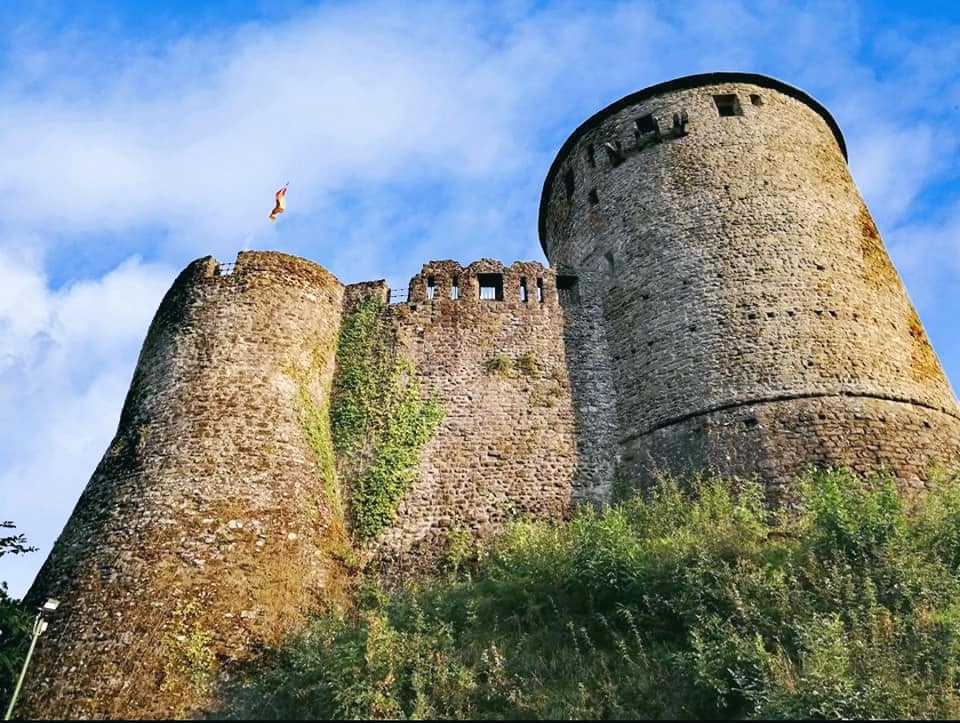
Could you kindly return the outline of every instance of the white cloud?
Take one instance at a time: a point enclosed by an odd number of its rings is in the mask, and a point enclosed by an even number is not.
[[[935,136],[933,129],[925,123],[919,123],[907,128],[900,128],[874,122],[869,128],[859,130],[855,135],[855,144],[852,148],[851,170],[880,227],[889,227],[903,220],[916,197],[943,168],[943,161],[950,156],[944,153],[947,139]]]
[[[144,332],[175,272],[169,267],[141,263],[138,259],[129,259],[99,280],[81,282],[51,293],[41,272],[34,266],[0,252],[0,474],[0,517],[13,520],[42,551],[20,558],[5,558],[4,576],[14,594],[22,594],[65,521],[114,432]]]
[[[433,12],[429,27],[393,15],[371,22],[374,16],[358,11],[302,17],[277,27],[266,25],[179,44],[158,59],[134,54],[118,61],[119,70],[102,75],[91,100],[76,102],[75,77],[88,77],[101,66],[85,56],[65,58],[45,79],[49,90],[40,99],[11,84],[0,95],[1,104],[13,109],[0,142],[0,190],[11,200],[9,221],[42,227],[45,231],[122,229],[134,224],[150,223],[219,236],[236,235],[264,222],[264,208],[277,184],[291,180],[291,212],[309,214],[323,202],[325,193],[347,182],[364,183],[405,175],[411,183],[424,175],[489,173],[495,163],[524,156],[509,128],[512,100],[505,98],[501,76],[485,77],[485,47],[463,27],[463,19],[450,12]]]
[[[952,302],[956,294],[956,282],[960,275],[960,201],[956,201],[951,205],[939,210],[933,218],[912,221],[895,228],[888,236],[888,245],[891,257],[902,275],[918,306],[932,314],[940,307],[948,315],[954,315],[954,306]]]

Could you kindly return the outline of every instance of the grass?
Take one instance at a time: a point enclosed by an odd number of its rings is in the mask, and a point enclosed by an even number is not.
[[[485,361],[484,366],[486,373],[493,376],[505,376],[509,375],[513,368],[513,363],[510,357],[500,351]]]
[[[301,633],[267,656],[233,695],[233,718],[868,718],[957,718],[960,714],[960,573],[960,482],[946,480],[916,499],[903,500],[890,479],[834,471],[808,474],[800,483],[801,505],[792,512],[766,510],[759,485],[748,485],[735,492],[720,479],[693,483],[687,491],[666,480],[651,492],[600,511],[583,509],[568,523],[517,523],[483,545],[456,534],[446,572],[389,590],[373,577],[358,580],[348,603],[327,605]]]

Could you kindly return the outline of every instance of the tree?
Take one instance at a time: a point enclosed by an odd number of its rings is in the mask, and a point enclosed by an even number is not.
[[[11,695],[22,665],[30,637],[31,616],[18,600],[10,598],[6,581],[0,581],[0,709],[4,709]],[[24,554],[35,551],[36,547],[28,545],[25,535],[21,534],[0,535],[0,557],[9,554]],[[0,530],[15,530],[15,524],[10,521],[0,521]]]

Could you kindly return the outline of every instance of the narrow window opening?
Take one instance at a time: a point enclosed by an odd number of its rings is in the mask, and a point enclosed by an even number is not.
[[[603,144],[603,147],[606,151],[612,167],[618,167],[625,159],[622,150],[622,146],[619,140],[612,142],[607,142]]]
[[[543,280],[538,278],[537,283],[537,299],[538,303],[544,303],[544,297]]]
[[[427,280],[427,299],[431,300],[435,298],[436,290],[436,281],[435,277],[431,276]]]
[[[503,287],[502,274],[478,274],[477,276],[479,287],[479,298],[482,300],[503,300]]]
[[[635,128],[638,134],[654,133],[659,131],[658,125],[652,114],[647,114],[635,120]]]
[[[527,280],[525,276],[520,277],[520,299],[523,303],[528,301]]]
[[[688,133],[686,127],[689,121],[688,114],[684,109],[684,111],[673,113],[673,125],[671,131],[673,136],[679,138],[687,135]]]
[[[764,104],[763,100],[761,96],[757,94],[751,94],[750,97],[751,103],[755,106],[761,106]]]
[[[603,255],[606,260],[610,271],[615,271],[615,267],[614,258],[613,254],[611,252],[607,252]]]
[[[453,277],[450,290],[450,298],[455,300],[459,298],[460,294],[459,285],[459,281],[458,277]]]
[[[718,110],[719,115],[722,117],[737,116],[742,115],[742,110],[737,97],[735,94],[727,94],[725,95],[714,95],[714,100]]]
[[[570,304],[575,303],[579,300],[578,287],[578,281],[576,276],[566,275],[557,275],[556,280],[557,289],[559,301],[563,304]]]
[[[592,167],[596,167],[595,152],[595,148],[593,144],[589,144],[587,147],[587,154],[588,164]]]
[[[591,205],[597,205],[599,202],[598,194],[596,189],[591,189],[588,195],[588,200]]]
[[[569,169],[564,176],[564,183],[568,200],[571,199],[574,191],[574,174],[572,169]]]

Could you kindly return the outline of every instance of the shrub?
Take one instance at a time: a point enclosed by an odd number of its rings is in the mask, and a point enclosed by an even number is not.
[[[485,361],[485,370],[487,374],[504,376],[509,374],[513,365],[510,357],[503,353],[497,353]]]
[[[535,353],[532,351],[526,351],[517,358],[517,367],[520,372],[529,377],[536,377],[539,372],[539,367]]]
[[[751,483],[734,492],[720,480],[697,481],[685,490],[666,480],[644,497],[633,497],[606,510],[582,510],[568,524],[514,523],[475,557],[456,556],[458,573],[412,581],[389,591],[367,580],[349,605],[324,612],[249,680],[239,694],[234,716],[342,718],[346,717],[535,718],[956,718],[960,713],[960,577],[956,565],[960,492],[957,481],[945,483],[913,503],[902,502],[889,479],[833,471],[805,477],[798,510],[792,516],[764,509],[761,486]]]
[[[33,611],[29,610],[22,602],[11,598],[5,581],[0,581],[0,708],[6,709],[22,668],[31,636]],[[0,557],[9,554],[18,555],[34,552],[37,548],[27,543],[27,539],[22,533],[6,534],[5,530],[14,530],[17,526],[11,521],[0,521]]]

